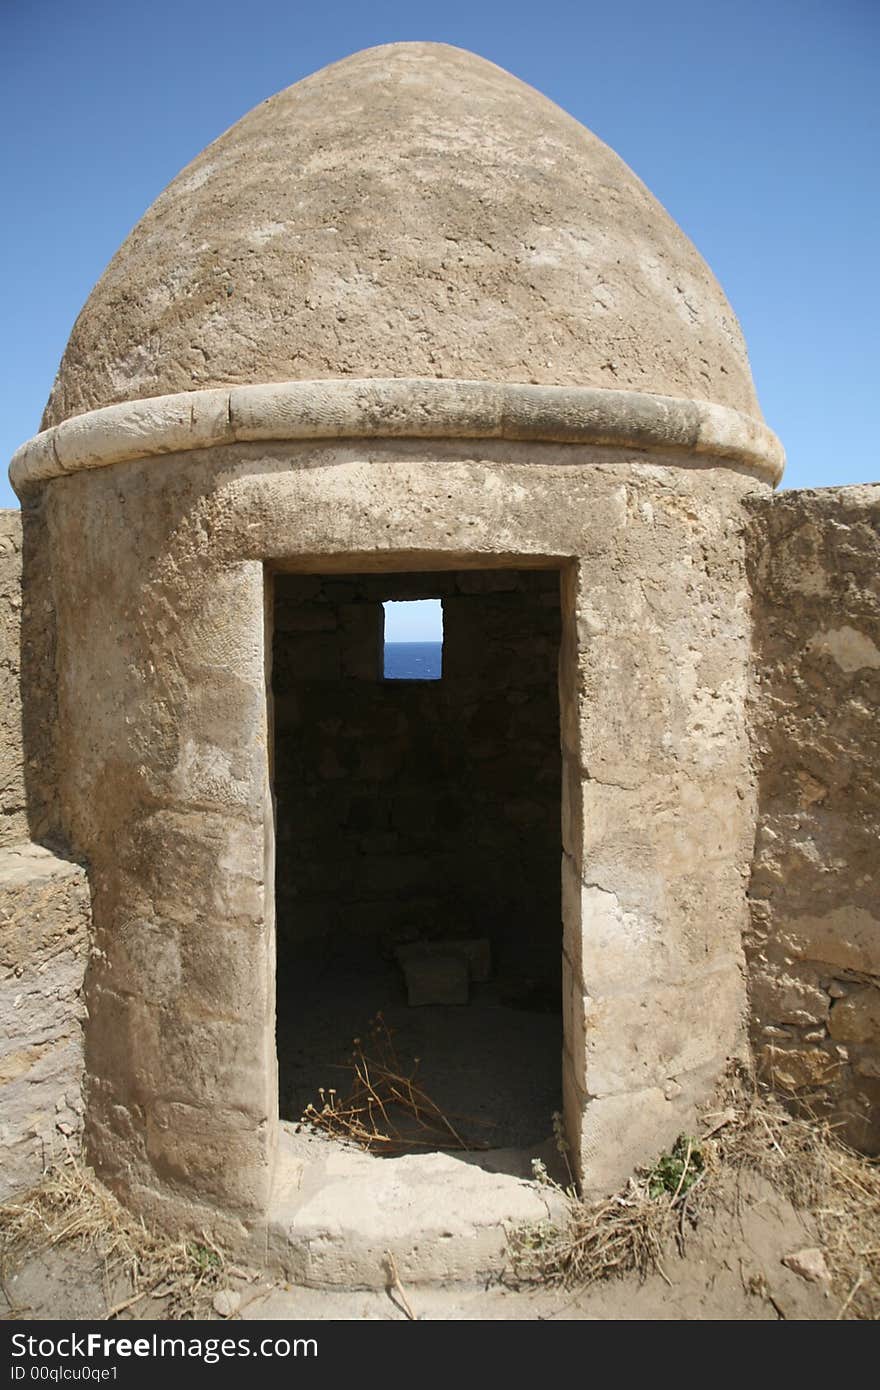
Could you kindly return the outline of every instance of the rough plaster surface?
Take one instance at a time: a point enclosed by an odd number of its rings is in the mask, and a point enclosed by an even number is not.
[[[484,59],[442,44],[404,43],[368,50],[330,66],[262,103],[184,169],[145,215],[111,262],[75,325],[44,415],[44,428],[98,406],[201,387],[291,379],[420,376],[609,387],[708,399],[760,418],[740,328],[719,286],[692,245],[632,172],[605,145],[547,99]]]
[[[0,1199],[38,1179],[45,1162],[67,1144],[78,1150],[82,1126],[82,980],[88,946],[89,894],[84,869],[35,845],[26,843],[0,849],[0,1153]]]
[[[752,921],[749,943],[753,1039],[760,1066],[782,1091],[799,1096],[842,1119],[849,1141],[874,1153],[880,1149],[880,907],[878,903],[878,839],[880,835],[880,584],[880,485],[785,493],[753,501],[749,541],[755,620],[751,714],[759,781],[759,820],[751,885]]]
[[[42,505],[51,552],[58,632],[59,796],[64,831],[90,865],[96,945],[88,980],[89,1149],[102,1174],[144,1211],[171,1223],[187,1219],[265,1233],[277,1130],[274,1030],[273,861],[265,660],[264,564],[303,572],[558,568],[562,571],[561,709],[564,968],[568,984],[563,1075],[569,1133],[588,1189],[607,1190],[676,1137],[738,1043],[744,1001],[740,949],[753,821],[745,721],[748,635],[741,504],[756,482],[723,466],[694,470],[676,459],[581,447],[482,442],[369,441],[338,444],[240,444],[222,448],[71,475],[47,483]]]
[[[22,538],[20,513],[12,510],[0,511],[0,847],[28,838],[24,781],[20,678],[20,657]]]

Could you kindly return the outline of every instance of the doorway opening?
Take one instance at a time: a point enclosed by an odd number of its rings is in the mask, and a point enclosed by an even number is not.
[[[275,574],[272,673],[276,823],[277,1023],[280,1116],[293,1123],[331,1091],[343,1096],[351,1084],[354,1039],[368,1049],[371,1029],[388,1030],[403,1067],[416,1063],[419,1084],[470,1148],[534,1150],[546,1141],[561,1103],[561,767],[558,695],[560,572],[524,569],[397,574]],[[442,669],[435,674],[388,675],[387,606],[428,601],[442,609]],[[414,1133],[414,1148],[444,1145]]]

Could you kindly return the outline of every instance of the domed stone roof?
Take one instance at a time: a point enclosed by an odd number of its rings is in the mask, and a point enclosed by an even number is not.
[[[98,406],[205,387],[341,377],[434,377],[619,388],[713,401],[760,419],[742,334],[720,287],[694,247],[635,175],[608,147],[553,103],[489,61],[443,44],[405,43],[366,50],[322,70],[260,104],[210,146],[170,184],[123,243],[77,319],[44,414],[43,429]]]

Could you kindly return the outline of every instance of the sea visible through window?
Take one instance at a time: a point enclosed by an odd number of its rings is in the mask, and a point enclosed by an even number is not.
[[[388,601],[384,603],[385,619],[383,673],[385,680],[439,680],[442,675],[443,624],[441,603],[438,598],[407,601]]]

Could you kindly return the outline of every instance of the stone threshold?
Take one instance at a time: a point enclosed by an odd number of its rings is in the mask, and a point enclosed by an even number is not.
[[[377,1156],[281,1122],[268,1222],[268,1262],[294,1283],[312,1287],[385,1288],[390,1281],[390,1256],[404,1284],[447,1284],[500,1275],[509,1263],[508,1234],[515,1228],[564,1218],[565,1201],[555,1188],[515,1175],[515,1170],[530,1172],[530,1159],[540,1154],[505,1150],[476,1154],[424,1153],[393,1158]]]

